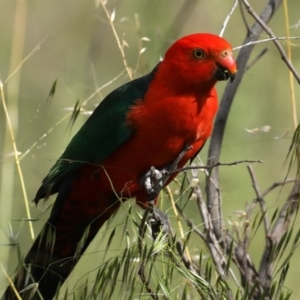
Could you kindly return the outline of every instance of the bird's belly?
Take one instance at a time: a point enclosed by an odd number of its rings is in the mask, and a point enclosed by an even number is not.
[[[103,162],[106,172],[106,177],[109,178],[108,183],[110,189],[112,184],[114,189],[119,195],[127,197],[133,197],[143,189],[142,185],[140,181],[142,177],[152,166],[157,169],[161,169],[174,162],[186,145],[191,146],[178,165],[178,167],[182,167],[186,164],[188,160],[194,157],[202,147],[209,136],[211,132],[213,119],[217,106],[216,99],[212,97],[211,101],[207,100],[206,104],[199,109],[197,102],[191,100],[190,103],[185,99],[180,100],[175,108],[174,100],[166,104],[163,109],[159,105],[154,114],[151,107],[148,110],[144,109],[143,114],[138,116],[136,123],[136,131],[133,136],[114,153]],[[167,98],[163,101],[169,101]]]
[[[130,140],[111,156],[103,162],[104,172],[102,172],[101,185],[108,189],[112,189],[119,195],[123,197],[134,197],[138,193],[140,193],[142,188],[141,179],[144,174],[153,166],[157,169],[161,169],[174,161],[182,151],[186,143],[186,137],[169,137],[165,139],[149,137],[150,136],[142,138],[137,135]],[[195,156],[205,142],[207,136],[203,136],[199,138],[190,142],[191,148],[183,157],[177,167],[182,167],[186,164],[188,160]]]

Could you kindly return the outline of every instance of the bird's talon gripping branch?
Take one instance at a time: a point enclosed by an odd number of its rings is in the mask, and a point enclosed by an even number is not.
[[[147,193],[150,197],[150,200],[152,200],[157,197],[157,196],[163,187],[164,185],[164,180],[163,180],[168,174],[168,169],[167,167],[162,169],[163,170],[154,169],[156,168],[152,166],[148,172],[142,177],[141,182],[143,186],[144,186]]]
[[[185,145],[182,150],[179,154],[175,161],[171,164],[166,165],[163,169],[159,170],[157,169],[153,166],[152,165],[150,169],[141,179],[141,183],[144,187],[147,193],[150,197],[148,198],[151,200],[155,199],[163,188],[168,180],[171,174],[175,172],[178,164],[186,153],[193,148],[191,145]]]
[[[170,230],[170,225],[168,217],[166,213],[158,209],[154,208],[151,216],[148,221],[151,227],[152,232],[152,236],[154,240],[156,239],[160,232],[167,235]]]

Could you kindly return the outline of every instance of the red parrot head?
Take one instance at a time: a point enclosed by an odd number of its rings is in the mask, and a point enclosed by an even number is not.
[[[167,51],[163,61],[165,72],[165,76],[169,75],[175,85],[182,85],[190,89],[194,86],[200,88],[206,87],[211,88],[218,81],[230,79],[232,82],[237,71],[236,63],[233,56],[231,45],[224,39],[216,35],[204,33],[199,33],[186,36],[176,41]]]

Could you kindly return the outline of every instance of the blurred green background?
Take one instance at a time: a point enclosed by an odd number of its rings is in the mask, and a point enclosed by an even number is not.
[[[0,78],[3,83],[3,91],[16,138],[17,149],[22,158],[20,163],[24,178],[28,202],[32,199],[43,178],[64,149],[70,139],[105,95],[129,79],[125,71],[121,55],[114,34],[100,2],[89,0],[30,0],[0,0]],[[263,48],[268,47],[268,52],[245,74],[231,110],[221,157],[222,163],[245,159],[261,159],[265,163],[253,166],[262,191],[276,181],[283,181],[288,169],[284,164],[294,128],[293,122],[288,69],[273,44],[269,42],[257,45],[252,55],[253,59]],[[196,32],[208,32],[219,34],[225,18],[234,1],[168,0],[161,1],[155,0],[107,0],[107,8],[111,12],[115,9],[114,25],[121,41],[125,40],[128,46],[124,47],[127,62],[136,77],[151,71],[172,41],[184,35]],[[16,168],[13,145],[6,124],[6,117],[1,103],[0,112],[0,261],[11,275],[17,263],[17,250],[9,246],[8,232],[13,231],[21,248],[21,253],[25,254],[32,242],[28,224],[18,220],[27,218],[19,175]],[[243,210],[247,201],[251,202],[255,196],[245,164],[234,167],[221,167],[221,184],[225,222],[234,219],[235,210]],[[230,20],[223,36],[234,46],[240,46],[246,35],[246,29],[238,7]],[[285,286],[293,291],[293,299],[300,299],[300,290],[298,273],[300,254],[294,257]],[[300,36],[300,26],[295,26],[300,20],[299,0],[289,0],[288,4],[291,36]],[[33,218],[39,219],[33,223],[36,236],[47,217],[47,203],[36,208],[30,201],[30,210]],[[286,29],[283,6],[281,6],[269,25],[277,36],[286,36]],[[275,190],[266,198],[269,212],[285,201],[289,188]],[[84,103],[98,88],[106,85],[87,104],[71,130],[69,124],[71,112],[76,102]],[[300,72],[300,41],[292,40],[293,63]],[[258,238],[250,251],[256,263],[259,263],[263,246]],[[197,223],[201,222],[199,214],[192,206],[187,213]],[[267,1],[255,0],[250,3],[260,13]],[[54,81],[57,80],[55,95],[49,101],[48,96]],[[0,270],[0,295],[6,284],[2,270]],[[95,255],[85,266],[89,270],[95,268]],[[219,96],[227,83],[218,83]],[[200,157],[206,162],[207,144]],[[102,237],[98,236],[93,249],[98,248]],[[299,88],[296,83],[296,101],[300,96]],[[254,21],[246,13],[247,20],[251,26]],[[122,225],[122,211],[117,222]],[[270,126],[267,132],[263,130],[264,126]],[[165,209],[171,206],[164,202]],[[147,51],[140,54],[142,47]],[[261,38],[268,37],[264,33]]]

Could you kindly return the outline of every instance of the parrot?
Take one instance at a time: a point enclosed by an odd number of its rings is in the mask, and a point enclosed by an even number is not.
[[[57,195],[48,220],[26,256],[22,267],[18,269],[14,282],[15,288],[20,291],[22,299],[52,299],[60,286],[66,279],[79,259],[104,223],[117,211],[123,201],[134,198],[138,206],[146,208],[150,198],[149,191],[143,181],[144,176],[152,167],[161,170],[175,161],[185,147],[188,146],[177,164],[178,169],[182,168],[198,154],[211,134],[214,120],[218,107],[217,91],[215,86],[218,81],[233,80],[237,72],[237,67],[230,44],[224,38],[208,33],[195,33],[183,37],[174,42],[165,53],[164,57],[150,73],[120,86],[105,97],[71,140],[63,153],[53,166],[37,191],[34,201],[37,205],[41,199],[48,199],[53,193]],[[13,290],[9,285],[2,299],[17,299]],[[33,283],[37,283],[38,292],[33,293],[26,287]],[[178,174],[173,172],[163,186],[168,185]],[[47,242],[49,236],[53,237],[53,243]]]

